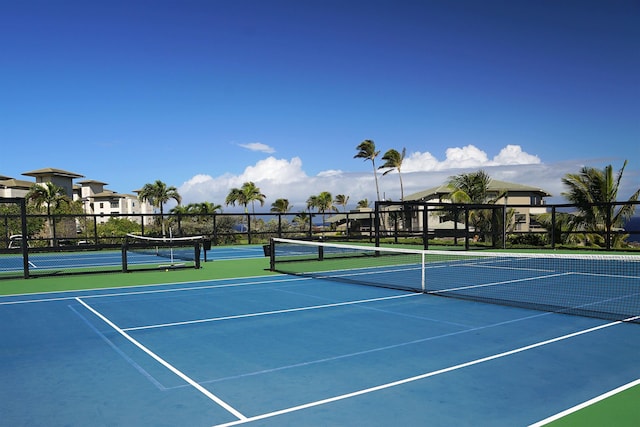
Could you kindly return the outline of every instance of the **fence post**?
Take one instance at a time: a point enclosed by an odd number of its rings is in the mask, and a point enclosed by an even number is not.
[[[29,255],[28,240],[28,232],[26,212],[26,199],[19,199],[18,203],[20,208],[21,225],[21,229],[22,239],[21,245],[23,261],[23,278],[28,279],[30,275],[29,266],[29,260],[28,253]]]
[[[556,235],[555,237],[556,223],[556,207],[552,205],[551,220],[551,248],[555,250],[555,241]]]

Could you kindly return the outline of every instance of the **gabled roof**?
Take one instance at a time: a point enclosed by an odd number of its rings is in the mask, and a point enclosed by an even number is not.
[[[497,180],[492,179],[489,183],[488,188],[490,192],[506,191],[509,193],[532,193],[540,195],[543,197],[551,196],[551,194],[537,187]],[[443,185],[424,190],[404,197],[405,201],[412,201],[439,198],[445,198],[453,189],[447,184],[443,184]]]
[[[85,176],[79,174],[59,169],[51,168],[45,168],[23,173],[22,175],[36,177],[46,175],[53,175],[65,177],[70,178],[82,178]]]

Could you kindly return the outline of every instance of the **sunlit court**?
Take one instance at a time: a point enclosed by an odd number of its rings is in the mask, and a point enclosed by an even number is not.
[[[2,338],[0,405],[3,425],[235,426],[456,425],[528,426],[545,424],[615,390],[631,388],[638,380],[637,356],[640,352],[640,327],[637,316],[639,293],[638,263],[621,256],[618,266],[596,272],[586,263],[572,262],[573,270],[538,259],[464,255],[463,259],[411,261],[400,251],[386,258],[377,247],[370,256],[355,257],[327,244],[321,251],[325,262],[319,262],[317,245],[295,247],[284,240],[273,246],[274,255],[261,261],[294,273],[222,280],[180,281],[181,270],[166,273],[167,282],[143,286],[4,296],[0,301],[0,334]],[[512,305],[495,303],[518,294],[524,296]],[[120,274],[110,275],[115,285]],[[581,285],[584,292],[570,290]],[[216,268],[213,260],[205,268]]]

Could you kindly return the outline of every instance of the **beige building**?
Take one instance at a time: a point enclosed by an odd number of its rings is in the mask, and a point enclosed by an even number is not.
[[[32,181],[20,180],[5,176],[0,175],[0,198],[24,198],[33,184],[35,184]]]
[[[497,200],[496,205],[506,205],[514,210],[513,224],[513,231],[529,232],[530,231],[540,231],[541,229],[532,217],[535,215],[547,212],[545,204],[544,198],[552,195],[547,192],[536,187],[496,180],[491,180],[488,187],[489,197],[496,196],[502,192],[506,192],[506,196]],[[428,189],[406,196],[405,201],[445,204],[452,202],[448,197],[452,190],[448,185],[445,184],[438,187]],[[413,225],[420,228],[422,223],[422,211],[419,211],[412,219]],[[437,224],[439,220],[439,216],[433,213],[429,218],[429,224]]]
[[[43,184],[50,182],[64,189],[66,194],[73,200],[81,200],[84,212],[88,214],[105,215],[105,218],[98,218],[98,222],[107,222],[109,214],[140,214],[153,213],[153,208],[148,202],[141,202],[135,194],[124,194],[105,189],[106,183],[94,180],[83,180],[74,185],[74,180],[85,177],[76,173],[54,168],[45,168],[23,173],[23,175],[34,177],[36,182],[16,179],[6,176],[0,175],[0,197],[24,198],[33,184]],[[131,216],[131,220],[139,221],[139,217]]]

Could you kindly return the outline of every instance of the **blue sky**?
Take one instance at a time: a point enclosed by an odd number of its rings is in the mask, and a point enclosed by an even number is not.
[[[222,204],[229,189],[252,179],[267,196],[267,207],[278,197],[288,197],[296,209],[303,209],[306,198],[322,191],[348,195],[352,204],[363,198],[376,199],[371,163],[353,158],[362,139],[373,139],[382,155],[387,149],[408,150],[402,171],[406,195],[439,184],[453,175],[483,168],[494,178],[540,187],[562,202],[560,178],[567,172],[577,172],[582,165],[619,168],[628,159],[622,193],[626,198],[640,183],[640,1],[429,1],[138,0],[76,1],[0,0],[0,174],[26,180],[22,173],[47,166],[67,170],[107,183],[109,190],[128,193],[158,179],[178,188],[186,203],[206,200]],[[384,197],[397,200],[401,197],[396,173],[379,178]]]

